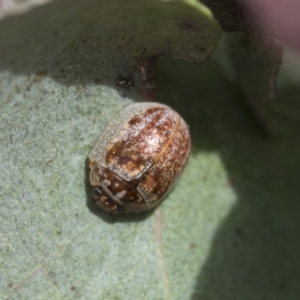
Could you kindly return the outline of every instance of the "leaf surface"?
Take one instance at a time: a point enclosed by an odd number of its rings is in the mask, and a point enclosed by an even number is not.
[[[277,141],[267,139],[261,132],[247,109],[240,101],[237,87],[230,82],[213,59],[199,65],[180,60],[164,59],[157,60],[155,72],[156,99],[173,107],[181,113],[190,126],[193,139],[193,154],[177,187],[155,211],[137,216],[111,216],[96,209],[91,201],[86,158],[105,123],[120,109],[133,101],[144,100],[143,92],[148,83],[153,85],[151,69],[158,56],[165,55],[201,62],[212,53],[220,37],[220,29],[207,10],[189,2],[162,3],[154,1],[131,2],[117,1],[59,1],[34,9],[26,14],[4,19],[0,25],[0,49],[0,96],[1,106],[0,129],[0,221],[0,266],[2,273],[0,280],[0,299],[201,299],[205,298],[228,299],[294,299],[299,293],[297,279],[299,243],[297,237],[300,225],[297,217],[299,186],[297,182],[299,159],[298,119],[282,113],[278,110],[270,109],[270,120],[283,137]],[[281,97],[291,99],[283,105],[297,112],[299,89],[282,91]],[[150,75],[146,81],[142,74]]]

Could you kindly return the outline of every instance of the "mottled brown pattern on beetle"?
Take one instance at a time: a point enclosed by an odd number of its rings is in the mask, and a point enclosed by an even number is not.
[[[141,122],[142,118],[141,116],[137,115],[133,117],[128,123],[128,124],[132,126],[136,125]]]
[[[153,162],[153,158],[160,153],[171,134],[175,126],[175,121],[171,118],[165,119],[163,123],[158,123],[165,117],[166,109],[161,107],[157,107],[155,108],[151,108],[145,111],[142,115],[133,117],[128,124],[135,129],[142,128],[137,135],[130,136],[125,140],[118,141],[107,151],[106,158],[106,162],[109,164],[114,164],[120,166],[127,171],[137,173],[141,171],[147,164],[151,164]],[[152,152],[147,153],[149,150],[149,139],[151,136],[159,138],[159,142]],[[146,118],[152,120],[144,126]]]
[[[103,187],[98,187],[93,189],[93,197],[95,198],[96,202],[95,202],[98,207],[106,211],[112,212],[118,214],[118,213],[122,213],[126,210],[125,209],[113,201],[109,196],[102,188]]]
[[[104,167],[97,165],[95,165],[92,171],[92,173],[91,178],[94,178],[94,182],[101,183],[102,187],[106,187],[107,190],[112,194],[119,199],[123,201],[138,201],[136,202],[142,201],[142,200],[141,196],[136,193],[134,187],[118,176],[112,171]],[[118,193],[119,195],[117,196]]]
[[[96,200],[99,207],[111,213],[138,213],[153,208],[172,188],[186,164],[190,151],[190,140],[188,128],[180,116],[169,107],[155,103],[138,103],[128,107],[115,116],[106,127],[89,155],[91,172],[90,179],[92,186],[96,187],[93,196]]]
[[[163,114],[164,114],[166,109],[161,107],[157,107],[153,108],[150,108],[144,111],[143,114],[134,116],[128,123],[131,126],[139,126],[143,123],[146,118],[150,118],[151,115],[152,117],[152,122],[149,122],[148,124],[140,134],[149,132],[149,129],[152,129],[153,125],[155,125],[156,122],[161,119]]]
[[[144,192],[153,196],[150,201],[154,202],[161,198],[174,184],[174,178],[177,178],[182,169],[181,165],[185,165],[188,157],[186,153],[190,151],[190,137],[188,132],[186,128],[180,127],[178,131],[173,138],[169,145],[149,171],[140,185]],[[174,159],[168,159],[168,157],[176,158]]]

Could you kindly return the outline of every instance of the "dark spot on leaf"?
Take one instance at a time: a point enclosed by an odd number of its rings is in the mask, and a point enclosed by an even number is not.
[[[54,273],[56,272],[50,271],[49,270],[48,276],[51,278],[55,277],[56,274]]]
[[[198,29],[197,25],[194,24],[190,22],[185,22],[181,23],[181,28],[184,29],[192,31],[197,31]]]
[[[235,232],[236,236],[241,237],[243,234],[242,229],[238,227],[238,228],[235,229]]]
[[[133,87],[134,84],[132,78],[123,76],[120,76],[118,79],[118,83],[117,81],[118,86],[122,87],[129,88]]]
[[[46,163],[48,166],[52,166],[53,162],[53,160],[51,159],[46,162]]]

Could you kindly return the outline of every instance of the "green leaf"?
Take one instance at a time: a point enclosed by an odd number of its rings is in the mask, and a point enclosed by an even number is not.
[[[270,108],[270,119],[284,138],[275,141],[266,138],[239,99],[238,89],[224,75],[213,59],[199,65],[180,60],[160,59],[156,65],[157,100],[173,107],[181,113],[190,126],[193,139],[193,152],[188,165],[177,187],[155,211],[136,216],[112,216],[96,209],[91,200],[86,158],[101,130],[114,113],[134,100],[145,100],[141,93],[147,83],[153,84],[150,75],[148,83],[141,76],[141,66],[151,75],[151,64],[162,54],[201,62],[212,53],[220,36],[220,29],[207,10],[190,1],[165,3],[153,1],[59,1],[40,7],[25,14],[6,19],[0,23],[0,51],[0,98],[1,104],[0,127],[0,270],[0,299],[246,299],[297,299],[299,289],[297,280],[299,244],[297,237],[299,231],[298,202],[299,186],[297,180],[299,160],[298,118]],[[282,92],[285,108],[299,111],[299,89],[295,88],[292,94],[290,89]],[[120,84],[123,80],[134,83],[132,87]]]

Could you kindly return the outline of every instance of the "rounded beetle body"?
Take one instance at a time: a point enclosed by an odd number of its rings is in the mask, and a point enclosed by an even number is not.
[[[179,114],[166,105],[150,102],[131,104],[115,115],[102,132],[89,155],[90,177],[90,183],[94,188],[92,193],[97,205],[105,211],[117,214],[124,213],[131,213],[135,214],[152,208],[157,205],[172,188],[183,170],[189,158],[191,146],[191,140],[188,126]]]

